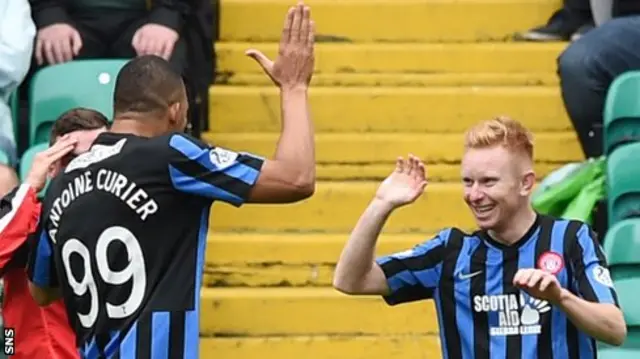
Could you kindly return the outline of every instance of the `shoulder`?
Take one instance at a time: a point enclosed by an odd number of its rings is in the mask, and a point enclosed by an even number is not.
[[[462,247],[465,241],[473,240],[474,238],[478,238],[477,232],[470,234],[459,228],[455,227],[447,227],[442,229],[435,235],[433,239],[439,241],[447,247],[453,249]]]

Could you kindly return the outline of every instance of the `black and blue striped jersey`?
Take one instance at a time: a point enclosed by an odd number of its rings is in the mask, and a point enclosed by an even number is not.
[[[456,228],[445,229],[429,240],[410,250],[382,257],[377,260],[387,278],[391,293],[384,298],[389,305],[434,298],[438,316],[443,359],[516,359],[527,358],[550,359],[596,359],[595,341],[577,328],[560,309],[545,301],[534,298],[513,285],[513,278],[519,269],[536,268],[555,274],[563,287],[588,301],[619,305],[608,270],[605,257],[593,231],[581,222],[556,219],[540,215],[524,237],[513,246],[506,246],[495,241],[484,231],[467,234]]]
[[[212,201],[223,201],[239,207],[244,203],[259,175],[263,162],[259,157],[207,145],[186,135],[177,133],[155,138],[144,138],[131,135],[106,133],[100,135],[89,152],[79,156],[70,163],[64,172],[53,180],[45,196],[39,228],[39,239],[29,259],[28,272],[31,281],[40,287],[59,287],[62,291],[69,318],[77,334],[77,343],[83,358],[118,358],[189,359],[198,357],[199,339],[199,290],[202,280],[206,240]]]

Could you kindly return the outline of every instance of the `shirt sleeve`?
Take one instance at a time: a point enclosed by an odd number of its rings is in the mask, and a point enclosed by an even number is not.
[[[609,271],[605,255],[603,250],[597,239],[596,235],[587,225],[583,225],[577,232],[577,240],[574,246],[571,255],[571,260],[574,273],[574,278],[578,289],[578,293],[583,299],[593,302],[614,304],[618,306],[618,300]]]
[[[45,224],[46,220],[45,213],[43,212],[36,232],[29,244],[30,248],[27,265],[27,274],[30,281],[39,287],[44,288],[57,288],[59,284],[54,256],[53,243],[47,231]]]
[[[442,264],[446,251],[446,243],[450,230],[440,232],[437,236],[418,245],[411,249],[378,258],[376,261],[383,271],[387,280],[390,293],[384,297],[387,304],[394,305],[432,298],[434,292],[440,283]]]
[[[169,140],[169,146],[171,151],[168,168],[170,180],[174,188],[179,191],[207,198],[213,200],[220,200],[236,206],[242,205],[247,199],[251,189],[255,184],[259,176],[264,160],[257,156],[245,153],[239,153],[218,147],[210,146],[188,136],[180,134],[173,134]]]
[[[36,197],[36,192],[28,185],[24,184],[17,187],[0,200],[0,273],[4,273],[8,264],[13,261],[27,241],[29,234],[35,231],[40,213],[40,205]],[[24,266],[24,258],[22,258],[22,266]]]

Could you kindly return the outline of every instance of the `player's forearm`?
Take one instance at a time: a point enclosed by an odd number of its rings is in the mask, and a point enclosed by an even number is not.
[[[376,283],[367,283],[371,278],[374,264],[376,243],[382,229],[387,219],[393,210],[393,207],[387,203],[374,199],[367,208],[358,221],[350,236],[342,252],[337,264],[334,276],[333,284],[335,288],[343,292],[351,294],[372,294],[386,291],[386,281],[379,281],[381,288],[376,288]]]
[[[40,306],[47,306],[54,302],[62,297],[60,290],[57,288],[42,288],[31,282],[29,282],[29,290],[35,302]]]
[[[563,310],[574,325],[584,332],[597,340],[604,342],[611,345],[620,345],[624,342],[626,335],[626,326],[622,312],[618,308],[611,304],[593,303],[578,297],[568,291],[564,290],[563,296],[558,305]]]
[[[315,188],[315,155],[314,132],[309,109],[307,90],[306,88],[294,88],[290,89],[282,89],[281,95],[282,117],[282,131],[275,154],[275,160],[280,162],[285,165],[286,171],[289,176],[292,183],[301,188],[313,191]]]

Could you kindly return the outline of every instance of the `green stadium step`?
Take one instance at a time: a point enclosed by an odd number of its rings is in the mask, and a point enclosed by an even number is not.
[[[317,41],[335,42],[340,41],[362,42],[381,41],[432,42],[505,40],[515,32],[545,23],[553,12],[561,7],[561,1],[556,0],[343,0],[307,0],[312,9],[312,15],[317,25]],[[288,7],[295,4],[295,0],[220,0],[220,17],[219,38],[223,41],[279,41],[284,18]]]
[[[402,133],[320,133],[315,136],[316,147],[316,162],[321,163],[360,164],[387,163],[391,165],[387,169],[390,174],[397,157],[412,153],[428,163],[459,163],[463,154],[463,145],[464,139],[461,134],[440,134],[432,133],[424,134]],[[584,158],[574,132],[559,132],[557,133],[539,133],[535,135],[536,149],[535,157],[538,162],[559,162],[579,160]],[[275,151],[279,134],[248,133],[239,134],[229,133],[207,133],[203,137],[207,142],[239,151],[247,151],[264,156],[271,156]]]
[[[318,87],[310,89],[311,111],[317,132],[374,131],[424,132],[447,132],[460,133],[476,122],[500,115],[508,115],[522,122],[533,131],[574,131],[567,117],[558,87],[470,87]],[[211,86],[209,100],[210,108],[209,113],[210,131],[215,132],[278,132],[281,125],[279,91],[274,87],[255,87]]]
[[[387,86],[391,87],[422,86],[519,86],[551,86],[559,84],[558,76],[554,73],[469,73],[426,74],[406,73],[356,73],[350,74],[342,73],[334,74],[329,73],[325,74],[315,74],[311,85],[326,87],[333,86],[356,87],[382,87]],[[265,86],[271,84],[271,80],[263,74],[247,73],[217,73],[215,81],[216,85],[245,86]]]
[[[332,281],[334,266],[348,238],[348,234],[288,234],[284,233],[270,234],[257,234],[219,233],[211,232],[207,246],[204,286],[244,286],[253,287],[276,286],[330,286]],[[388,254],[410,248],[433,236],[430,234],[386,234],[379,239],[378,254]]]
[[[419,358],[440,358],[441,354],[439,338],[435,335],[403,335],[381,336],[343,335],[325,335],[321,336],[285,336],[248,338],[244,337],[234,338],[202,338],[200,342],[201,359],[302,359],[396,359]]]
[[[312,231],[348,233],[373,197],[378,186],[379,182],[319,182],[316,187],[316,192],[310,199],[294,204],[266,205],[248,204],[239,209],[224,203],[214,203],[211,213],[210,228],[216,231],[252,231],[263,232],[284,231],[303,232]],[[445,226],[457,226],[463,228],[473,228],[474,222],[463,199],[463,189],[461,184],[434,183],[427,188],[427,194],[419,199],[412,205],[398,210],[390,219],[385,228],[390,232],[434,232]]]
[[[556,58],[565,47],[566,43],[472,43],[460,44],[456,43],[442,44],[392,44],[388,43],[348,44],[327,43],[317,45],[315,70],[316,74],[353,74],[376,73],[433,74],[462,73],[468,75],[481,75],[487,73],[504,76],[518,74],[532,74],[539,73],[556,75]],[[255,61],[244,54],[247,49],[254,48],[261,50],[268,56],[275,60],[278,43],[216,43],[217,71],[222,73],[239,74],[261,74],[260,78],[267,78]]]
[[[202,292],[201,315],[201,335],[206,336],[214,335],[227,337],[232,336],[288,335],[357,334],[386,335],[415,334],[436,334],[438,330],[434,305],[432,302],[412,303],[392,308],[386,305],[380,296],[352,297],[344,295],[330,288],[204,288]]]

